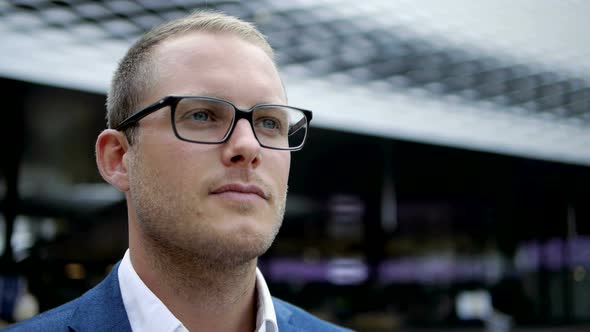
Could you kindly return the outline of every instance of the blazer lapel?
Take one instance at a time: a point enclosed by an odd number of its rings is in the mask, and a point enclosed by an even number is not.
[[[117,263],[109,274],[102,282],[82,296],[79,300],[79,304],[70,321],[69,327],[75,331],[80,332],[92,331],[103,332],[131,332],[131,328],[122,299],[118,279],[118,271],[119,263]]]
[[[292,318],[293,312],[279,300],[273,297],[273,303],[277,320],[278,328],[280,332],[298,332],[303,331],[292,323]]]

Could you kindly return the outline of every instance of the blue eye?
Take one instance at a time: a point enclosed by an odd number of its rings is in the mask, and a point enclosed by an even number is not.
[[[205,121],[209,120],[209,115],[207,112],[201,111],[200,112],[196,112],[191,114],[192,119],[199,121]]]
[[[262,126],[267,129],[278,129],[279,127],[279,125],[277,121],[272,119],[264,119],[262,122]]]

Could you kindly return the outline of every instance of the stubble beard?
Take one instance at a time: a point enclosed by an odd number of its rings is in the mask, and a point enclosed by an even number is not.
[[[172,186],[161,183],[157,179],[166,179],[155,172],[149,172],[137,163],[135,167],[138,176],[133,177],[131,185],[131,199],[136,211],[138,227],[141,232],[141,237],[148,252],[153,253],[153,263],[161,268],[170,268],[171,263],[188,271],[200,268],[212,270],[230,270],[251,262],[267,251],[272,244],[280,228],[284,216],[286,201],[286,191],[272,197],[273,214],[272,229],[259,232],[251,232],[244,234],[221,234],[212,226],[216,221],[213,216],[220,216],[220,214],[209,215],[195,191],[190,194],[180,194]],[[235,208],[241,213],[253,213],[253,207],[246,204]]]

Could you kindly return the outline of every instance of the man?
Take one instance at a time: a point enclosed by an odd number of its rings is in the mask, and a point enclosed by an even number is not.
[[[129,248],[123,259],[103,282],[80,298],[9,329],[13,331],[307,331],[343,331],[291,305],[271,297],[263,277],[257,269],[257,258],[269,248],[279,229],[284,213],[291,151],[302,148],[312,112],[287,106],[285,92],[272,57],[272,50],[263,37],[253,26],[235,18],[212,12],[197,12],[189,16],[155,28],[133,45],[121,62],[114,76],[107,103],[108,127],[97,138],[96,155],[98,168],[104,179],[126,194],[128,208]]]

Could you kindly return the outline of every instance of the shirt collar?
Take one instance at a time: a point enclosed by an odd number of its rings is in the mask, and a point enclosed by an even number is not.
[[[134,269],[130,260],[129,250],[127,250],[118,269],[119,284],[124,305],[133,332],[135,331],[189,332],[184,326],[143,282]],[[257,267],[256,274],[257,312],[256,319],[256,332],[278,332],[277,320],[272,299],[268,287],[262,274]]]
[[[271,295],[264,278],[260,270],[256,267],[256,286],[258,301],[257,305],[256,328],[256,332],[278,332],[278,328],[276,315]]]
[[[184,332],[188,330],[182,324],[144,283],[137,274],[132,265],[129,254],[129,250],[127,250],[118,269],[119,283],[123,302],[133,332],[134,331],[151,331],[174,332]]]

